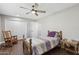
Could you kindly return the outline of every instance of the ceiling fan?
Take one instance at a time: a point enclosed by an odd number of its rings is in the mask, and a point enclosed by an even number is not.
[[[32,9],[31,9],[24,7],[21,6],[20,8],[24,9],[28,9],[30,11],[25,14],[27,14],[32,13],[36,15],[37,17],[38,15],[38,13],[46,13],[46,11],[40,10],[38,9],[39,5],[40,4],[36,3],[32,5]]]

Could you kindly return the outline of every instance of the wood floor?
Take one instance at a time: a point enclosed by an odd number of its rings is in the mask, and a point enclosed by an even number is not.
[[[0,50],[0,55],[24,55],[23,50],[23,41],[21,40],[19,40],[17,44],[16,44],[12,47],[11,48],[7,48]],[[73,55],[73,53],[70,53],[66,51],[65,50],[60,48],[61,47],[57,47],[51,50],[46,53],[42,54],[45,55]]]
[[[23,41],[21,40],[19,40],[17,44],[16,44],[12,47],[8,48],[4,48],[0,50],[0,55],[23,55]]]
[[[75,55],[75,54],[67,51],[59,47],[55,47],[55,48],[43,54],[44,55]]]

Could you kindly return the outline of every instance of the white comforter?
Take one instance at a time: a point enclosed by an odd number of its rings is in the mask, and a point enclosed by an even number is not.
[[[48,51],[58,45],[59,41],[59,39],[55,37],[44,37],[40,38],[31,38],[32,39],[32,53],[33,55],[37,55],[42,54]],[[28,41],[28,43],[30,38],[27,39]]]

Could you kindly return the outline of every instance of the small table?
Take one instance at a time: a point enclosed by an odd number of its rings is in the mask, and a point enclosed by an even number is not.
[[[72,40],[65,39],[61,40],[61,48],[63,48],[68,51],[71,52],[76,53],[74,54],[78,54],[78,51],[79,41],[73,40]]]

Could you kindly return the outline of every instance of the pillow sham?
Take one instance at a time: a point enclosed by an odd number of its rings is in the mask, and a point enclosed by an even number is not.
[[[48,37],[55,37],[56,33],[56,31],[50,31],[52,32],[48,31]]]

